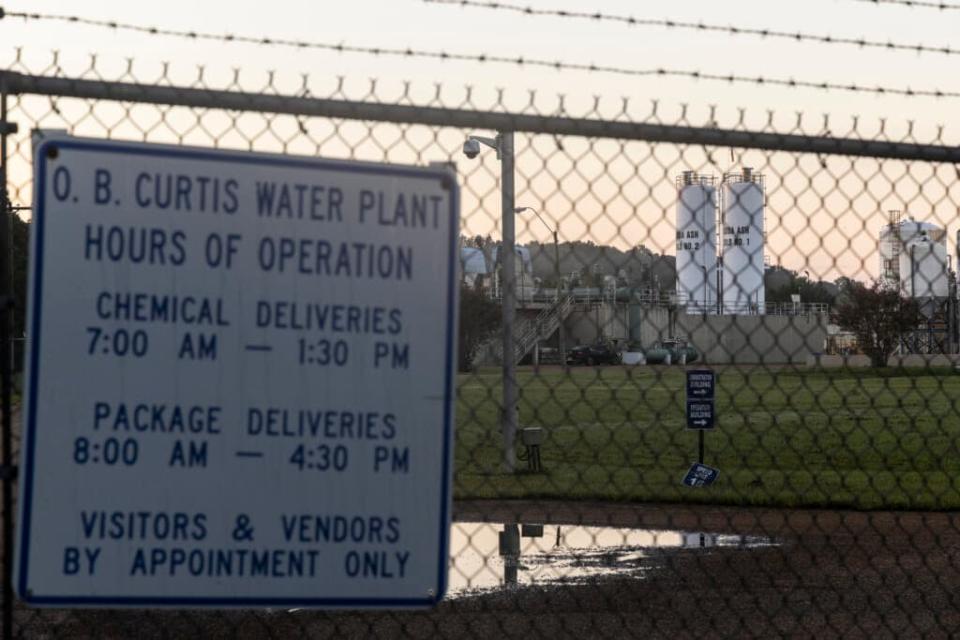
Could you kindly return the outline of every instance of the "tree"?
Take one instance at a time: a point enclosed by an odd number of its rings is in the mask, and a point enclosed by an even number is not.
[[[792,271],[778,267],[766,270],[765,281],[767,289],[766,302],[788,303],[792,300],[791,295],[800,294],[802,302],[809,303],[824,303],[832,305],[836,302],[837,287],[833,283],[822,281],[814,281],[805,276],[801,276]]]
[[[459,347],[458,362],[458,371],[467,373],[473,369],[473,362],[481,345],[494,334],[501,324],[501,309],[499,305],[485,296],[482,291],[462,284],[460,290]]]
[[[869,287],[857,281],[850,280],[845,283],[843,294],[837,298],[841,301],[835,309],[835,320],[837,324],[855,334],[860,348],[870,358],[872,367],[884,367],[902,335],[916,328],[919,321],[919,310],[915,301],[901,295],[899,291],[876,280]]]

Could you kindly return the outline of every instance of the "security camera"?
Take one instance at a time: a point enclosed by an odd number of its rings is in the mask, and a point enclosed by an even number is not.
[[[463,145],[463,152],[467,158],[471,159],[475,158],[479,155],[481,148],[480,142],[474,138],[468,138]]]

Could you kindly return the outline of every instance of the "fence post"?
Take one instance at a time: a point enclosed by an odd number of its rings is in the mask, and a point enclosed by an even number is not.
[[[503,356],[502,361],[503,393],[502,431],[504,446],[504,464],[507,471],[512,474],[516,468],[515,449],[515,441],[518,421],[517,404],[516,355],[514,329],[516,302],[516,276],[515,272],[516,258],[515,245],[514,136],[512,131],[503,131],[498,133],[498,148],[501,158],[502,232],[503,244],[501,254],[504,258],[502,262],[503,284],[502,310],[503,330]]]
[[[15,480],[15,471],[12,461],[12,317],[14,309],[14,301],[12,275],[12,233],[11,220],[12,210],[7,191],[7,135],[14,132],[17,128],[7,121],[7,92],[6,79],[0,76],[0,210],[3,214],[3,222],[0,226],[0,377],[2,381],[2,424],[0,428],[2,443],[2,458],[0,466],[0,481],[2,485],[3,584],[2,607],[2,630],[4,638],[13,638],[13,586],[12,573],[13,551],[13,484]]]

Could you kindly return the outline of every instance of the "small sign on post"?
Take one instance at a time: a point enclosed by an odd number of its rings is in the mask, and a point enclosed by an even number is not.
[[[713,400],[715,396],[715,376],[713,371],[707,370],[691,370],[687,372],[687,400]]]
[[[692,487],[703,487],[712,485],[719,476],[719,470],[700,463],[693,463],[683,479],[683,484]]]
[[[704,432],[714,429],[716,421],[715,404],[715,375],[713,371],[707,370],[688,370],[686,381],[686,429],[698,431],[698,456],[697,461],[688,472],[683,482],[688,486],[708,486],[713,483],[719,472],[703,464],[704,460],[705,443]]]
[[[715,426],[715,418],[714,405],[713,401],[692,401],[688,400],[686,413],[687,417],[687,428],[693,430],[713,430]]]
[[[715,425],[715,376],[712,370],[691,370],[687,372],[686,391],[686,408],[687,428],[693,430],[712,430]]]

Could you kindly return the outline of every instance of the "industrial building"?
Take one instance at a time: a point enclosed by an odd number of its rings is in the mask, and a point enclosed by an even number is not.
[[[763,176],[746,167],[741,172],[725,174],[718,194],[714,177],[686,171],[677,179],[676,243],[677,301],[690,313],[736,315],[763,315],[766,311],[764,276],[764,218],[765,196]]]
[[[896,354],[950,354],[958,351],[956,305],[956,291],[951,279],[951,262],[946,243],[946,230],[934,224],[903,216],[899,210],[890,210],[888,214],[888,222],[881,230],[879,238],[880,278],[887,286],[897,289],[903,296],[914,300],[922,316],[916,329],[901,337]]]
[[[803,363],[820,358],[826,346],[830,310],[827,304],[801,301],[798,296],[786,303],[766,303],[765,219],[766,195],[764,177],[747,166],[738,171],[724,174],[718,185],[716,177],[685,170],[677,179],[675,293],[618,286],[615,276],[604,275],[602,288],[579,288],[564,284],[562,290],[541,288],[522,249],[518,247],[518,359],[538,351],[541,343],[560,350],[575,344],[607,340],[649,348],[667,338],[687,338],[702,354],[706,363]],[[880,280],[916,301],[922,315],[915,330],[902,336],[898,354],[957,353],[958,345],[956,291],[944,228],[891,212],[889,222],[879,231]],[[496,288],[497,278],[494,272],[491,284]],[[497,356],[495,344],[490,355]]]
[[[826,336],[827,306],[797,302],[786,305],[767,305],[765,287],[765,209],[766,201],[764,177],[745,166],[741,171],[724,174],[718,191],[715,177],[685,170],[677,179],[676,242],[676,304],[672,306],[638,305],[630,310],[630,337],[646,347],[665,338],[684,337],[699,349],[708,363],[804,363],[813,354],[822,351]]]
[[[889,221],[881,231],[879,241],[880,267],[881,279],[890,286],[898,289],[902,295],[917,300],[922,312],[930,319],[942,312],[942,307],[949,294],[950,262],[946,244],[946,230],[930,223],[917,221],[912,218],[902,219],[900,211],[892,209],[889,213]]]

